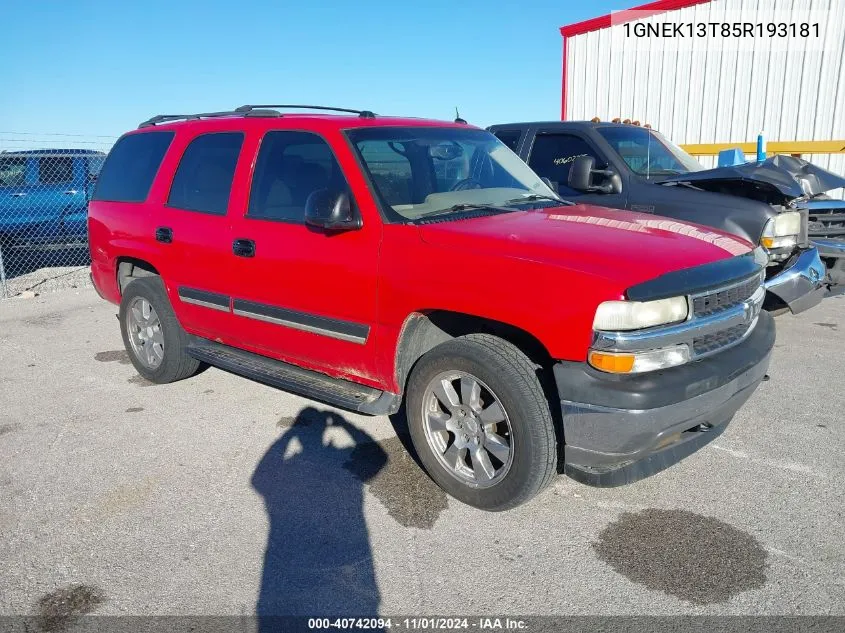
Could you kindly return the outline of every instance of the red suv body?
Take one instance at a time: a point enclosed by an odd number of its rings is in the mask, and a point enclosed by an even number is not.
[[[429,474],[453,495],[483,509],[507,509],[533,496],[560,470],[593,485],[618,485],[658,471],[715,437],[764,376],[775,336],[771,317],[760,312],[763,260],[747,241],[715,230],[663,218],[560,201],[533,172],[491,134],[464,124],[361,115],[283,114],[261,107],[176,120],[158,116],[120,139],[106,161],[88,213],[93,282],[103,298],[121,305],[121,326],[132,361],[144,377],[163,383],[187,376],[202,361],[336,405],[368,413],[394,413],[405,397],[412,439]]]

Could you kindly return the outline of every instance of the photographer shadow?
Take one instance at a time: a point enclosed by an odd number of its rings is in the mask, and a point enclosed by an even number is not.
[[[300,412],[294,422],[268,450],[257,466],[251,480],[252,487],[263,497],[269,521],[269,531],[259,596],[256,607],[260,631],[290,629],[272,616],[328,617],[377,616],[380,602],[368,532],[363,513],[364,484],[387,464],[387,455],[371,437],[334,412],[308,407]],[[333,428],[341,428],[356,444],[345,449],[335,445]],[[354,448],[367,443],[366,463],[350,465]]]

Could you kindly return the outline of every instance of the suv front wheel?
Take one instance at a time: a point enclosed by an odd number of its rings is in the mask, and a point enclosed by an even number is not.
[[[119,316],[121,331],[125,348],[134,367],[142,377],[152,382],[162,384],[184,379],[196,373],[200,367],[200,362],[186,354],[187,335],[178,322],[171,306],[160,277],[143,277],[132,280],[126,287],[120,305]]]
[[[484,334],[470,334],[442,344],[424,355],[413,368],[407,387],[407,413],[411,438],[421,461],[429,474],[444,490],[462,502],[485,510],[496,511],[512,508],[529,500],[549,484],[556,471],[557,448],[555,432],[548,402],[536,373],[536,367],[517,347],[497,337]]]

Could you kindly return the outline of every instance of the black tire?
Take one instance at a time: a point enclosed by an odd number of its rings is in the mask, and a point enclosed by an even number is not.
[[[515,346],[495,336],[484,334],[471,334],[443,343],[427,353],[416,363],[410,375],[406,391],[407,418],[413,446],[430,477],[449,494],[464,503],[488,511],[500,511],[513,508],[531,499],[550,483],[557,470],[557,440],[549,403],[538,378],[536,366]],[[461,371],[482,381],[498,399],[510,421],[512,440],[512,462],[501,480],[485,488],[474,487],[450,472],[440,460],[427,439],[423,411],[427,388],[441,372]]]
[[[189,337],[177,320],[169,301],[161,278],[156,276],[132,279],[125,288],[120,306],[119,315],[120,326],[124,344],[130,360],[140,375],[149,381],[160,384],[164,384],[184,379],[197,373],[200,368],[200,362],[185,353]],[[130,342],[127,326],[127,314],[128,308],[136,298],[143,298],[150,303],[158,315],[163,336],[163,357],[159,365],[154,370],[144,365],[136,354]]]

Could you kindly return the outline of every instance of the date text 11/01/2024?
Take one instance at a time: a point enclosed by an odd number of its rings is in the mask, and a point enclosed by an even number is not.
[[[472,629],[480,631],[519,630],[527,630],[527,623],[523,619],[489,617],[465,618],[459,617],[415,617],[411,618],[308,618],[308,628],[314,630],[329,629],[362,630],[406,629],[413,630],[455,630]]]

